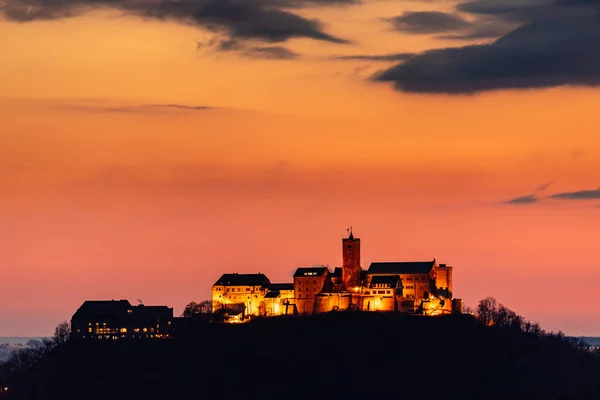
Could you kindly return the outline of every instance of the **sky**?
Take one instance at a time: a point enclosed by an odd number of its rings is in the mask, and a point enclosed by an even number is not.
[[[600,336],[600,303],[596,300],[600,271],[600,176],[600,115],[596,112],[600,87],[600,2],[577,0],[427,0],[180,0],[0,0],[0,271],[0,336],[47,336],[87,299],[126,299],[151,305],[169,305],[178,316],[188,302],[209,299],[212,285],[223,273],[266,273],[272,282],[289,282],[297,266],[341,265],[341,241],[350,225],[362,242],[362,266],[366,269],[372,261],[436,261],[454,266],[454,295],[472,307],[488,295],[546,329],[573,335]]]

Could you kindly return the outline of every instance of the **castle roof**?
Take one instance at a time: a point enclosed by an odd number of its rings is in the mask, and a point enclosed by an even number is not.
[[[292,283],[273,283],[266,285],[263,287],[271,291],[292,290],[294,290],[294,284]]]
[[[107,316],[128,315],[128,310],[132,310],[132,306],[128,300],[89,300],[84,302],[74,314],[73,318],[92,316]]]
[[[342,278],[343,273],[342,268],[343,267],[335,267],[334,271],[331,276],[334,278]]]
[[[265,286],[270,284],[270,280],[262,273],[254,274],[243,274],[234,273],[230,274],[223,274],[219,280],[212,286]]]
[[[420,262],[372,262],[368,270],[368,274],[374,275],[377,274],[383,275],[404,274],[428,274],[435,264],[435,260],[430,261]]]
[[[272,290],[265,294],[264,298],[278,298],[280,295],[280,291],[278,290]]]
[[[377,284],[389,285],[390,288],[402,287],[401,281],[399,275],[374,275],[371,281],[370,288],[372,288]]]
[[[152,318],[150,319],[159,318],[173,318],[173,308],[166,306],[151,306],[139,305],[133,308],[133,311],[135,315],[141,318]]]
[[[128,300],[92,300],[90,301],[85,301],[73,315],[71,319],[77,321],[95,319],[100,319],[114,323],[118,321],[130,321],[132,317],[137,321],[156,321],[173,318],[173,308],[165,306],[143,306],[145,305],[132,306]]]
[[[327,272],[329,270],[325,267],[310,267],[306,268],[302,267],[297,269],[293,277],[319,276],[321,276]]]

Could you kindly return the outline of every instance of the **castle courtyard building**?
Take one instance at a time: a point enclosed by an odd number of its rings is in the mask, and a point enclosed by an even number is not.
[[[349,230],[349,236],[342,239],[342,266],[331,270],[326,266],[304,267],[298,268],[293,276],[293,284],[272,284],[264,274],[224,274],[213,286],[213,309],[243,307],[247,316],[271,316],[294,313],[309,315],[340,310],[385,311],[412,313],[428,315],[439,315],[462,311],[462,300],[453,298],[452,267],[445,264],[438,264],[435,258],[431,261],[401,262],[372,262],[368,269],[364,270],[361,265],[361,241]]]

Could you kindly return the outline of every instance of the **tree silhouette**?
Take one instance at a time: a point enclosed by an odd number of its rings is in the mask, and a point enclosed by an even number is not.
[[[212,313],[212,307],[213,309],[212,301],[210,300],[205,300],[199,303],[201,313]]]
[[[182,316],[185,317],[190,317],[194,315],[201,314],[205,314],[212,313],[212,300],[205,300],[198,303],[194,301],[187,304],[183,311]]]
[[[59,345],[66,342],[70,339],[71,333],[71,328],[70,324],[66,321],[63,321],[55,327],[53,338],[54,342],[58,345]]]
[[[481,300],[477,307],[477,317],[481,323],[487,326],[491,326],[496,323],[495,318],[498,312],[498,304],[495,298],[491,297],[486,298]]]
[[[182,316],[185,317],[190,317],[194,315],[199,314],[201,313],[201,309],[200,304],[199,304],[194,301],[192,301],[186,305],[183,311]]]

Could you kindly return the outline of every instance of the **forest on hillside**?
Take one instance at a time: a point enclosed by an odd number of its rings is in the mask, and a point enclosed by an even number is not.
[[[18,354],[2,366],[1,378],[9,390],[3,395],[8,399],[167,399],[204,398],[237,399],[316,399],[348,397],[375,398],[385,396],[436,399],[600,399],[600,358],[582,340],[565,337],[562,333],[547,332],[491,299],[485,299],[480,303],[475,316],[468,314],[431,317],[396,313],[335,312],[307,317],[292,316],[258,319],[246,324],[209,324],[193,338],[167,340],[113,341],[73,341],[59,335],[29,359]]]

